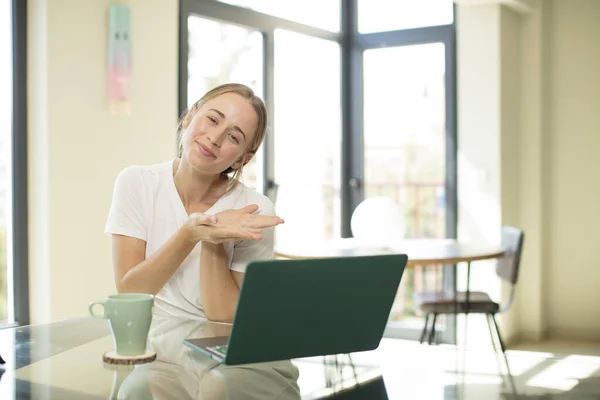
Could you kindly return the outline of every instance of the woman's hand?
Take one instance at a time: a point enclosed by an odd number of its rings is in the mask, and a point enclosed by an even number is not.
[[[284,222],[281,218],[274,216],[257,215],[253,214],[259,207],[256,205],[250,205],[241,209],[235,210],[227,210],[211,216],[200,213],[195,213],[189,216],[185,229],[190,240],[196,243],[202,241],[213,243],[221,243],[233,240],[262,240],[262,229],[268,227],[272,227]]]
[[[277,216],[254,214],[259,208],[257,204],[250,204],[241,209],[235,209],[226,210],[216,214],[219,223],[230,226],[235,226],[247,228],[257,228],[262,230],[264,228],[277,226],[285,221]]]

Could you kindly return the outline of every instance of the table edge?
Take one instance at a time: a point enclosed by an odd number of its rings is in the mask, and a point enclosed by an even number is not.
[[[463,262],[470,262],[487,260],[500,258],[504,255],[504,251],[501,250],[493,253],[487,253],[470,256],[457,257],[437,258],[408,259],[407,267],[413,267],[419,265],[446,264],[455,264]],[[300,256],[281,253],[276,251],[273,256],[276,258],[294,260],[305,260],[329,258],[335,256]]]

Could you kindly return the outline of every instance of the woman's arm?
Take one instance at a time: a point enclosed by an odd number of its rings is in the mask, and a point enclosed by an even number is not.
[[[136,238],[120,235],[113,235],[112,241],[114,273],[116,286],[119,293],[145,293],[156,294],[161,290],[196,245],[190,238],[184,227],[173,236],[149,258],[145,260],[146,242]]]
[[[203,242],[202,247],[200,263],[200,293],[205,314],[209,320],[221,322],[232,322],[239,296],[239,286],[243,277],[243,273],[229,270],[228,256],[223,245]]]
[[[266,229],[260,237],[250,241],[246,240],[235,246],[230,266],[228,255],[223,245],[219,244],[203,243],[200,262],[200,295],[206,316],[211,320],[222,322],[232,322],[238,302],[241,284],[244,276],[245,267],[248,262],[259,259],[271,259],[273,255],[274,233],[273,229]],[[256,204],[250,205],[238,210],[229,210],[221,212],[216,215],[220,221],[236,221],[244,226],[255,226],[255,221],[248,219],[242,222],[247,216],[267,218],[275,226],[284,221],[276,217],[273,204],[264,204],[263,214],[253,214],[260,209]]]
[[[279,217],[257,215],[253,215],[245,209],[240,210],[232,210],[224,214],[223,222],[218,216],[210,216],[202,214],[192,214],[189,218],[188,223],[178,230],[166,243],[147,259],[145,258],[146,242],[140,239],[123,235],[113,234],[113,260],[115,281],[118,292],[123,293],[131,292],[157,294],[172,276],[199,241],[210,244],[215,244],[231,240],[261,240],[263,228],[279,224]]]

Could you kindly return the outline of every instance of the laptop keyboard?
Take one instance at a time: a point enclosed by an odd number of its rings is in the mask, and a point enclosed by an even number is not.
[[[228,345],[218,345],[216,346],[210,346],[206,348],[209,350],[210,350],[215,353],[222,357],[225,357],[226,353],[227,353]]]

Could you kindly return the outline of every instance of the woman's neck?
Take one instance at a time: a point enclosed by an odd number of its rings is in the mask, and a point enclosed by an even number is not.
[[[183,204],[188,211],[197,208],[197,206],[204,205],[210,207],[225,193],[227,184],[227,178],[220,175],[205,175],[196,170],[188,163],[180,159],[176,159],[173,165],[173,176],[175,185]]]

